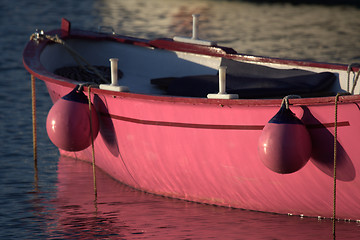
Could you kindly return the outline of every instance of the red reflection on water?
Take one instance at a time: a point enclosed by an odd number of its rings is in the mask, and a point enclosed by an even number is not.
[[[206,239],[214,238],[219,239],[332,239],[332,220],[320,220],[312,218],[302,218],[295,216],[288,216],[263,213],[199,204],[161,197],[141,192],[128,187],[116,181],[100,170],[96,172],[97,184],[97,201],[95,202],[93,183],[92,168],[90,164],[81,161],[60,157],[58,168],[58,189],[56,197],[51,203],[54,209],[49,211],[48,232],[51,238],[92,239]],[[360,227],[358,223],[341,221],[336,224],[336,239],[357,239],[360,235]]]

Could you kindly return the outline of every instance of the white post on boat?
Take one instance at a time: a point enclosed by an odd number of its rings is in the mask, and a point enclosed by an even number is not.
[[[118,58],[110,58],[109,61],[110,61],[111,75],[111,84],[100,84],[99,87],[101,89],[113,91],[122,92],[127,92],[129,91],[129,87],[125,86],[120,86],[118,82]]]
[[[111,64],[111,85],[114,86],[118,86],[118,58],[110,58],[109,60]]]
[[[216,93],[210,94],[207,95],[207,98],[212,99],[235,99],[239,98],[238,94],[227,94],[226,91],[226,71],[227,67],[225,66],[220,66],[219,69],[219,91],[216,95]]]
[[[226,94],[226,71],[227,67],[225,66],[220,66],[219,71],[219,93],[217,94]]]
[[[198,34],[197,36],[198,28],[198,17],[201,15],[197,14],[192,14],[193,20],[192,38],[193,40],[198,39]]]

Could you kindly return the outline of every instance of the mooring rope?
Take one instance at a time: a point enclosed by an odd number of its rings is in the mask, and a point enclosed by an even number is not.
[[[37,188],[38,175],[37,160],[37,129],[36,124],[37,126],[36,119],[36,97],[35,80],[36,80],[34,75],[31,75],[31,86],[32,106],[32,116],[33,144],[33,151],[34,169],[34,173],[35,187]]]
[[[351,93],[352,94],[354,94],[354,91],[358,81],[360,73],[360,69],[356,74],[352,88]]]
[[[338,93],[335,97],[335,111],[334,130],[334,157],[333,164],[334,162],[333,173],[333,218],[332,216],[333,222],[332,228],[333,238],[335,240],[336,238],[336,194],[336,171],[337,151],[337,132],[338,106],[338,102],[339,96],[342,94]]]
[[[89,106],[90,124],[90,133],[91,137],[92,155],[92,160],[93,178],[94,189],[95,199],[95,203],[97,199],[97,192],[96,175],[95,157],[94,140],[92,125],[92,110],[91,93],[91,87],[89,84],[88,89],[88,100]]]

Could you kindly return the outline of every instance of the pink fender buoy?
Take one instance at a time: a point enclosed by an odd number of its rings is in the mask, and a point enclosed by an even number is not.
[[[309,160],[311,153],[311,140],[310,135],[302,121],[296,117],[294,113],[284,104],[283,104],[278,112],[265,126],[258,142],[258,150],[260,158],[267,168],[275,172],[283,174],[293,173],[301,169]]]
[[[91,145],[90,114],[88,100],[85,94],[76,87],[76,88],[56,102],[50,110],[47,117],[46,126],[47,132],[50,139],[58,148],[68,151],[80,151],[90,146]],[[91,121],[93,137],[95,139],[99,131],[99,123],[97,114],[94,107],[92,107],[91,116]]]

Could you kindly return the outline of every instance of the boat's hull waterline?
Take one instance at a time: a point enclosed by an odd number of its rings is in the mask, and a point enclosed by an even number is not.
[[[124,73],[118,84],[126,86],[127,91],[113,91],[96,86],[90,87],[91,99],[99,120],[99,132],[94,141],[94,150],[96,165],[117,180],[134,188],[159,195],[203,203],[258,211],[316,217],[333,217],[334,196],[336,199],[336,217],[342,219],[360,220],[360,179],[356,172],[360,169],[360,148],[357,139],[360,129],[360,95],[339,95],[335,101],[336,92],[346,88],[347,66],[276,59],[236,54],[233,50],[214,46],[202,46],[189,43],[180,43],[166,39],[150,41],[121,36],[71,30],[65,21],[62,29],[50,33],[59,35],[93,65],[109,65],[109,58],[119,58],[119,69]],[[212,99],[201,97],[162,95],[163,90],[150,83],[152,79],[164,79],[169,76],[179,78],[192,75],[215,75],[223,59],[282,69],[296,68],[316,72],[332,72],[337,79],[330,96],[285,99],[288,106],[302,125],[285,122],[286,128],[276,122],[268,123],[279,110],[283,98],[242,98],[241,91],[237,92],[239,99]],[[24,65],[31,74],[44,81],[54,104],[74,89],[80,82],[53,74],[56,69],[76,64],[70,55],[63,50],[63,46],[55,44],[48,40],[38,38],[29,42],[24,52]],[[294,156],[288,162],[303,156],[291,171],[278,172],[265,164],[262,156],[267,154],[263,143],[279,142],[279,138],[284,141],[274,147],[284,156]],[[61,155],[92,162],[92,148],[90,144],[84,150],[70,151],[59,148]],[[266,141],[259,142],[264,130],[272,124],[283,133],[268,133]],[[334,195],[334,143],[336,147],[336,195]],[[305,129],[306,133],[292,134],[295,127]],[[85,84],[82,88],[87,96],[89,88]],[[310,158],[306,157],[305,151],[309,152]],[[270,139],[276,135],[278,140]]]

